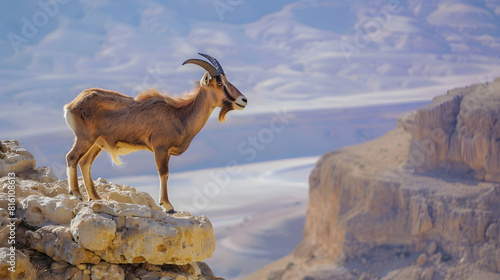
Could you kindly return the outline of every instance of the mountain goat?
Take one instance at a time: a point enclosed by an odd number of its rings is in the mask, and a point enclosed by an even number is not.
[[[153,151],[161,185],[159,202],[165,211],[172,213],[174,209],[168,198],[167,183],[169,172],[169,160],[171,155],[177,156],[186,151],[195,135],[202,129],[214,109],[220,106],[219,121],[223,122],[227,113],[235,109],[243,110],[247,104],[247,99],[239,90],[228,81],[222,67],[216,59],[208,55],[199,53],[211,62],[199,59],[188,59],[182,65],[190,63],[198,65],[207,71],[191,94],[183,98],[159,94],[156,90],[151,90],[140,93],[134,98],[113,91],[95,88],[84,90],[71,102],[64,106],[66,122],[75,135],[75,140],[72,148],[66,157],[68,173],[69,193],[82,199],[78,186],[77,169],[79,163],[89,200],[99,200],[90,171],[92,163],[102,150],[107,151],[116,163],[120,164],[117,156],[127,154],[139,150]]]

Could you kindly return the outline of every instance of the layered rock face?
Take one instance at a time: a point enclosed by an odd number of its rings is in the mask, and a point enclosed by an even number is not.
[[[434,99],[430,105],[400,118],[398,128],[371,142],[346,148],[326,154],[318,162],[310,177],[309,201],[303,241],[299,244],[292,255],[286,258],[286,263],[276,264],[268,275],[268,279],[448,279],[500,279],[500,185],[499,180],[500,120],[500,78],[493,83],[454,90],[443,96]]]
[[[0,170],[4,176],[0,180],[0,252],[1,279],[221,279],[215,277],[208,266],[201,261],[211,256],[215,248],[215,239],[211,223],[205,216],[197,217],[185,212],[170,214],[161,211],[149,194],[137,191],[126,185],[120,186],[100,178],[95,182],[98,193],[105,199],[98,201],[82,202],[69,195],[66,181],[59,181],[47,167],[34,170],[35,163],[32,155],[20,147],[16,141],[0,141]],[[81,192],[85,193],[83,182],[80,182]]]
[[[410,131],[413,137],[409,155],[409,165],[420,172],[437,170],[481,180],[500,182],[500,77],[493,82],[486,84],[480,84],[450,91],[445,95],[435,98],[431,104],[417,111],[414,120],[414,124]]]

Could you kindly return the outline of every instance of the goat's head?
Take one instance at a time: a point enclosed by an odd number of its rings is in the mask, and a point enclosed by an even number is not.
[[[228,81],[222,67],[216,59],[206,54],[198,53],[202,56],[208,59],[210,63],[206,61],[198,59],[190,59],[185,61],[182,65],[189,63],[195,64],[201,67],[207,71],[201,79],[200,82],[200,86],[211,90],[217,95],[219,102],[218,106],[222,108],[219,115],[219,121],[221,122],[225,121],[225,117],[228,112],[235,109],[240,110],[244,109],[247,104],[247,99],[239,90]]]

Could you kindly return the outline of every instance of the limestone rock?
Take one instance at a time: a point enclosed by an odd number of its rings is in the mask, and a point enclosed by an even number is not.
[[[419,256],[417,260],[417,264],[421,266],[425,265],[425,264],[428,260],[428,256],[426,254],[423,254],[419,255]]]
[[[65,226],[45,226],[33,232],[28,232],[28,238],[27,242],[30,247],[38,251],[43,253],[57,261],[63,261],[75,265],[83,263],[99,263],[101,259],[94,253],[86,249],[74,241],[71,235],[69,227]]]
[[[36,162],[33,155],[25,149],[20,147],[18,140],[0,140],[0,177],[8,176],[8,173],[19,173],[36,170],[35,169]]]
[[[175,264],[182,265],[203,260],[211,256],[215,248],[215,240],[212,226],[206,217],[193,217],[187,213],[167,214],[162,211],[153,210],[143,206],[117,202],[97,201],[83,204],[76,208],[76,217],[71,220],[71,225],[57,226],[46,226],[28,234],[28,242],[31,247],[50,256],[56,261],[63,260],[74,265],[82,263],[95,263],[102,259],[111,263],[138,263],[147,262],[153,264]]]
[[[107,201],[99,201],[91,202],[89,205],[81,204],[82,207],[90,207],[94,212],[99,213],[105,213],[112,216],[118,217],[122,217],[129,216],[143,218],[151,218],[155,212],[151,209],[146,206],[120,202],[114,201]]]
[[[437,248],[437,243],[433,241],[428,245],[428,246],[426,251],[429,256],[431,256],[436,252]]]
[[[8,244],[8,238],[10,233],[10,229],[8,226],[10,223],[10,218],[8,213],[4,208],[0,208],[0,247],[10,247],[10,244]]]
[[[90,276],[82,274],[84,273],[74,266],[62,261],[55,262],[51,262],[39,256],[34,256],[36,257],[32,257],[32,262],[38,266],[38,275],[37,279],[64,280],[70,279],[75,280],[90,280]]]
[[[95,185],[97,191],[101,196],[105,200],[121,202],[132,204],[142,205],[146,206],[151,209],[156,210],[161,210],[161,208],[157,205],[152,197],[148,194],[144,192],[139,192],[134,188],[127,185],[119,185],[108,181],[102,178],[98,178]],[[86,196],[86,192],[82,180],[80,180],[80,188],[82,195]]]
[[[78,213],[77,217],[71,221],[70,229],[74,240],[85,248],[92,251],[98,251],[107,249],[111,244],[115,236],[117,227],[115,222],[110,217],[106,217],[95,213],[88,208],[86,208]]]
[[[41,227],[48,224],[57,225],[69,223],[74,217],[73,209],[75,208],[80,201],[72,196],[67,194],[59,195],[53,198],[36,195],[31,195],[21,201],[19,205],[19,212],[25,222],[32,226]]]
[[[167,214],[156,204],[151,196],[126,185],[119,185],[100,178],[95,183],[97,191],[104,200],[88,202],[78,200],[68,194],[68,185],[66,180],[57,180],[50,168],[44,167],[34,169],[35,162],[31,154],[18,146],[17,141],[0,141],[0,172],[16,172],[15,177],[0,177],[0,246],[8,246],[8,237],[11,232],[8,207],[15,205],[16,247],[25,248],[31,257],[16,250],[16,272],[13,276],[6,274],[5,263],[8,259],[0,250],[1,279],[48,279],[59,280],[74,279],[78,280],[105,279],[126,279],[223,279],[215,277],[206,264],[198,262],[210,257],[215,249],[215,239],[211,222],[205,217],[195,217],[186,212]],[[81,177],[78,184],[85,199],[86,191]],[[15,189],[15,199],[8,193]]]
[[[434,275],[435,269],[432,267],[425,269],[422,273],[420,279],[423,280],[432,280],[432,279]]]
[[[45,167],[41,167],[37,168],[34,172],[25,172],[21,174],[24,179],[28,179],[37,181],[43,183],[51,183],[57,181],[58,179],[57,177],[50,167],[44,166]]]
[[[16,181],[15,185],[16,199],[19,201],[31,195],[54,197],[58,195],[64,194],[68,194],[67,184],[66,180],[64,181],[58,181],[51,183],[43,183],[38,181],[16,177],[15,181]],[[9,177],[0,177],[0,199],[8,199],[7,194],[11,185],[10,182]],[[4,208],[3,206],[0,201],[0,207]]]
[[[50,267],[50,268],[52,271],[52,272],[60,274],[64,274],[64,273],[68,268],[69,267],[73,267],[67,263],[63,261],[56,261],[58,262],[53,262]]]
[[[100,263],[92,266],[91,271],[91,279],[94,280],[124,280],[125,278],[125,274],[123,269],[119,266],[114,264],[110,264],[103,262]]]
[[[404,139],[408,139],[403,130],[399,129],[396,134],[389,134],[371,142],[324,155],[318,162],[310,177],[310,200],[315,202],[309,204],[303,242],[295,249],[295,256],[310,257],[317,254],[318,250],[326,252],[329,257],[337,261],[360,258],[379,244],[394,244],[409,245],[418,243],[427,236],[435,236],[444,251],[459,260],[467,247],[486,241],[486,237],[493,242],[499,244],[495,226],[490,225],[500,223],[500,210],[497,206],[500,198],[500,184],[476,181],[472,189],[467,181],[456,181],[448,183],[438,178],[416,175],[397,165],[378,159],[372,168],[369,161],[377,157],[371,154],[373,150],[390,149],[389,145],[394,141],[407,142],[396,138],[397,133]],[[360,175],[355,172],[358,160],[365,163],[365,175]]]
[[[9,248],[5,247],[0,247],[0,279],[18,279],[35,280],[37,271],[30,262],[30,258],[26,255],[17,249],[13,250]]]
[[[442,96],[436,97],[432,103],[418,110],[415,116],[412,144],[409,153],[409,165],[417,171],[422,172],[432,170],[441,169],[451,174],[482,180],[500,182],[500,142],[496,140],[500,138],[500,77],[493,82],[486,84],[480,84],[453,90]]]
[[[403,128],[406,132],[413,133],[414,133],[415,127],[415,122],[416,112],[414,111],[410,112],[409,112],[397,118],[398,127]]]
[[[71,226],[74,239],[84,247],[93,251],[104,260],[111,263],[130,263],[147,262],[151,264],[175,264],[182,265],[203,260],[211,256],[215,248],[215,240],[212,226],[206,217],[194,217],[187,213],[167,214],[162,211],[153,210],[143,206],[117,202],[98,201],[85,204],[80,211]],[[86,243],[80,238],[85,237]]]
[[[488,227],[485,234],[487,239],[492,243],[496,243],[498,241],[499,235],[499,228],[498,224],[494,223],[493,223],[488,226]]]

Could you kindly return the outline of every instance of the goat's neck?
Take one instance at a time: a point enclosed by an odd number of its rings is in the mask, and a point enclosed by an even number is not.
[[[188,105],[186,109],[188,110],[185,115],[185,128],[189,136],[193,137],[201,130],[208,120],[209,117],[215,108],[217,103],[216,99],[213,93],[200,87],[198,93],[196,97],[190,105]]]

